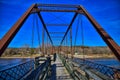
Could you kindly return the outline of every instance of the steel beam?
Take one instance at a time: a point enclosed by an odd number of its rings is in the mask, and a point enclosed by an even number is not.
[[[42,17],[40,13],[37,13],[39,18],[40,18],[41,21],[44,28],[47,33],[48,36],[50,40],[52,45],[53,45],[53,42],[50,36],[45,24]]]
[[[82,9],[85,15],[89,20],[92,24],[99,34],[109,47],[114,54],[120,62],[120,48],[118,44],[117,46],[117,43],[110,37],[111,36],[107,34],[107,33],[97,22],[85,9],[85,7],[84,9],[81,5],[80,7],[81,11]]]
[[[41,12],[74,12],[83,14],[82,10],[73,10],[61,9],[53,9],[41,8],[39,8],[35,9],[37,8],[33,9],[32,13]]]
[[[45,33],[44,27],[42,27],[42,52],[44,56],[44,45],[45,39],[44,41]]]
[[[22,16],[21,18],[20,16],[20,18],[12,27],[5,35],[0,41],[0,57],[4,51],[12,40],[15,36],[21,27],[24,23],[25,21],[28,17],[34,7],[36,7],[36,4],[33,4]]]
[[[77,18],[78,13],[75,13],[75,14],[69,26],[68,27],[66,32],[60,44],[60,46],[61,46],[66,36],[72,25],[75,20],[76,16]]]
[[[71,58],[73,58],[73,54],[74,54],[72,50],[72,25],[70,28],[70,48]]]
[[[54,7],[67,8],[78,8],[80,6],[78,5],[74,5],[62,4],[37,4],[37,7]]]

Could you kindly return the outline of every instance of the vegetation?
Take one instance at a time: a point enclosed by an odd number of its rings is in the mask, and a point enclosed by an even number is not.
[[[2,57],[30,57],[38,54],[38,49],[36,48],[37,49],[29,48],[30,49],[26,48],[7,48],[3,54]]]
[[[99,46],[95,47],[91,47],[85,46],[86,47],[81,46],[77,46],[73,48],[72,49],[73,52],[72,53],[76,54],[74,56],[76,57],[83,58],[83,56],[87,58],[114,58],[114,56],[110,49],[109,48],[105,46],[101,47],[102,46],[98,47]],[[70,54],[71,52],[70,51],[70,47],[65,47],[65,46],[61,48],[63,52],[64,51],[63,55],[65,53],[66,53]]]
[[[102,56],[103,57],[107,57],[111,56],[112,57],[113,56],[111,50],[107,47],[84,47],[79,46],[72,48],[73,53],[72,51],[72,53],[79,55],[83,55],[84,53],[84,55],[96,57],[97,56],[98,57]],[[23,48],[7,48],[5,52],[3,53],[2,57],[30,57],[36,55],[40,55],[41,54],[42,55],[39,49],[37,48],[21,47]],[[65,47],[65,46],[61,48],[62,52],[68,54],[70,54],[71,53],[70,48],[71,47]],[[56,51],[53,52],[57,52],[58,49],[56,48],[58,47],[54,47],[57,49],[55,49]],[[50,51],[47,52],[50,53]]]

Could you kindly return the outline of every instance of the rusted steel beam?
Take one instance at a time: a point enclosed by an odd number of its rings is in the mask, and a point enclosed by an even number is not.
[[[60,46],[61,46],[66,36],[70,29],[72,25],[75,20],[76,16],[77,18],[78,13],[75,13],[75,14],[69,26],[68,27],[66,32],[60,44]]]
[[[45,30],[46,31],[51,43],[53,46],[53,42],[50,36],[45,24],[42,17],[40,13],[37,13],[39,18],[40,18],[40,19]]]
[[[82,11],[83,9],[83,11],[85,15],[89,20],[92,24],[99,34],[109,47],[119,61],[120,61],[120,48],[118,44],[110,37],[111,36],[107,34],[107,33],[97,22],[85,9],[85,7],[84,9],[81,5],[80,8]]]
[[[45,33],[44,27],[42,27],[42,52],[44,56],[44,45],[45,39],[44,41]]]
[[[37,4],[38,7],[54,7],[67,8],[78,8],[80,6],[78,5],[74,5],[62,4]]]
[[[0,41],[0,57],[4,51],[12,40],[15,36],[25,21],[28,17],[34,7],[36,7],[36,4],[33,4],[23,15],[12,27],[5,35]]]
[[[73,58],[73,54],[74,56],[72,49],[72,25],[70,28],[70,48],[71,58]]]
[[[53,9],[41,8],[39,8],[35,9],[37,8],[33,9],[32,13],[41,12],[74,12],[83,14],[82,10],[73,10],[61,9]]]

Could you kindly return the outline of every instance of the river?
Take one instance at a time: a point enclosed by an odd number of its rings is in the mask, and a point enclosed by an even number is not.
[[[109,66],[111,67],[118,68],[120,69],[120,62],[118,60],[114,59],[89,59],[92,61],[96,63],[97,63]]]
[[[14,66],[21,64],[30,60],[32,60],[32,58],[0,58],[0,71]]]
[[[33,58],[0,58],[0,71],[14,66],[28,61],[32,59]],[[105,65],[110,66],[117,68],[120,68],[120,62],[115,59],[91,59],[91,61],[95,61],[93,62],[97,63]]]

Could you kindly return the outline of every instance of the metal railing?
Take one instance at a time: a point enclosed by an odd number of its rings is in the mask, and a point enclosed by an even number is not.
[[[66,60],[65,56],[59,54],[59,56],[62,61],[62,62],[69,73],[71,77],[75,80],[80,80],[80,78],[74,73],[77,71],[75,71],[71,61],[67,60],[69,59]]]
[[[31,72],[32,73],[28,75],[24,80],[45,80],[49,78],[50,74],[51,64],[51,60],[49,56],[46,61],[45,59],[45,62],[41,63],[43,64],[38,65],[38,66],[35,70]]]
[[[35,61],[31,60],[29,61],[28,61],[24,63],[20,64],[10,68],[0,71],[0,80],[19,80],[23,78],[26,74],[34,69],[34,62]]]
[[[104,65],[100,64],[87,60],[78,58],[75,58],[72,60],[76,63],[80,65],[81,64],[83,64],[84,66],[84,64],[88,66],[88,68],[96,69],[98,71],[112,79],[119,79],[120,77],[120,69],[118,69]]]

